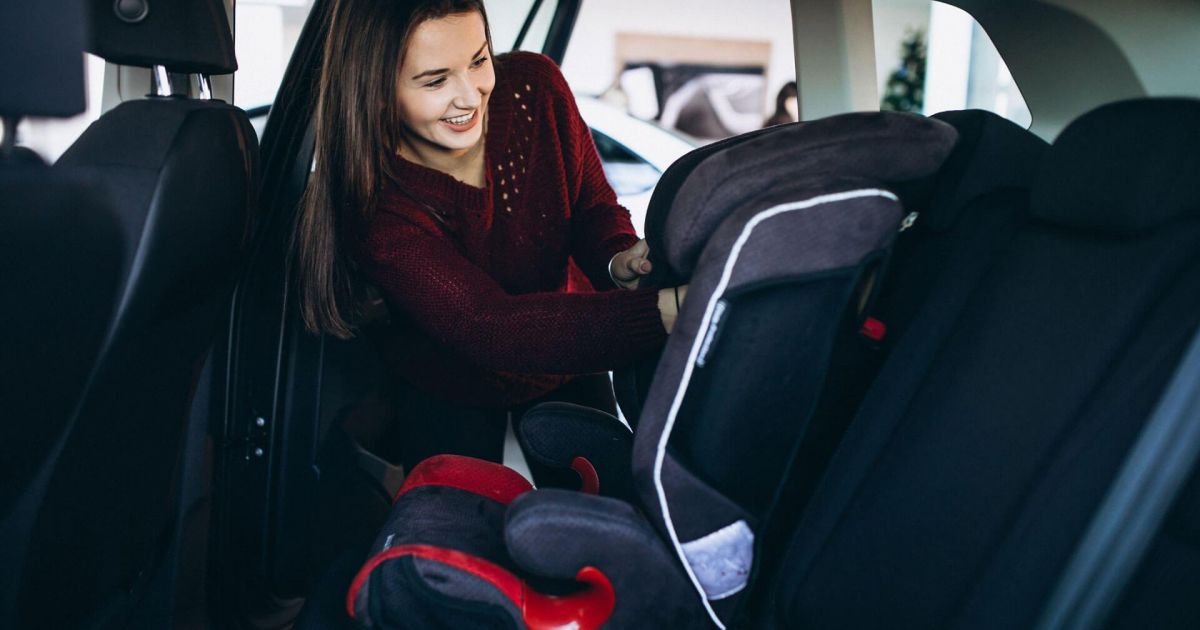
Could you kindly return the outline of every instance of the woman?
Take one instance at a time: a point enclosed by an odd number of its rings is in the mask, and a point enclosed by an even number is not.
[[[794,122],[798,121],[798,89],[796,81],[788,81],[777,94],[775,112],[763,122],[765,127]]]
[[[398,401],[405,428],[400,460],[409,467],[430,455],[447,452],[500,461],[507,417],[518,419],[525,409],[542,400],[561,399],[613,410],[611,387],[602,372],[626,365],[662,346],[685,290],[638,289],[639,277],[650,270],[645,242],[639,240],[606,180],[588,130],[557,67],[543,56],[517,52],[493,60],[485,10],[479,0],[341,0],[333,10],[316,107],[316,167],[304,197],[298,232],[303,314],[308,328],[344,338],[351,334],[353,265],[381,291],[394,316],[381,342],[400,382]]]

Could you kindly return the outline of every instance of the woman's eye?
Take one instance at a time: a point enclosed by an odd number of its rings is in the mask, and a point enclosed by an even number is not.
[[[487,57],[482,57],[472,62],[472,67],[480,67],[489,60]]]
[[[430,88],[434,88],[441,87],[446,81],[445,77],[441,77],[430,82],[426,83],[424,87]]]

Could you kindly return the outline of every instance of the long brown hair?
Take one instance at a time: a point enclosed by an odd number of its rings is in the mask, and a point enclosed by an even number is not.
[[[397,103],[398,73],[409,38],[415,27],[427,20],[455,14],[478,12],[488,26],[483,0],[335,0],[327,35],[315,106],[315,166],[303,196],[293,241],[299,273],[301,314],[309,332],[322,332],[344,339],[353,336],[353,325],[358,313],[358,297],[349,257],[342,242],[347,219],[370,220],[384,181],[390,177],[392,155],[399,142],[402,127]]]

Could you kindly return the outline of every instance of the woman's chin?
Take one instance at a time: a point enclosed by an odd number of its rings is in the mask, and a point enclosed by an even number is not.
[[[447,150],[453,153],[460,153],[469,151],[477,146],[481,139],[481,134],[468,132],[459,134],[441,134],[438,143]]]

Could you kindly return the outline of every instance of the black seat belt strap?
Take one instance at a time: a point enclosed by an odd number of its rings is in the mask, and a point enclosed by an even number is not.
[[[1151,417],[1143,429],[1065,570],[1038,624],[1040,630],[1091,629],[1101,627],[1136,569],[1173,502],[1200,457],[1200,332],[1197,332]]]

